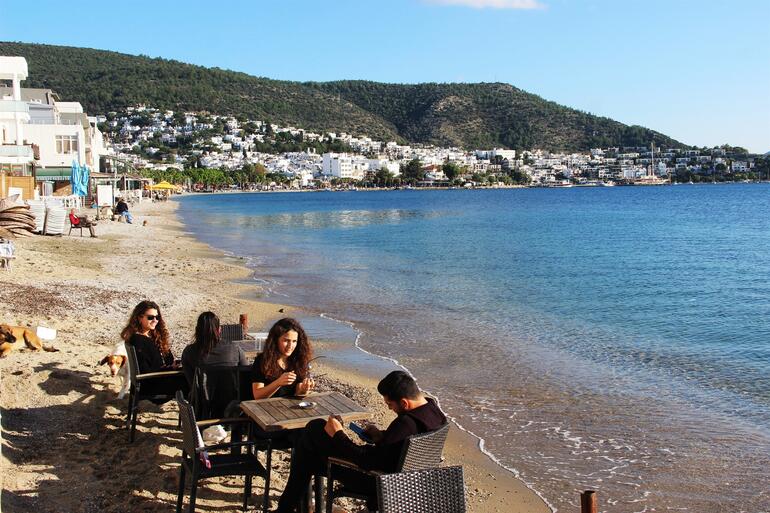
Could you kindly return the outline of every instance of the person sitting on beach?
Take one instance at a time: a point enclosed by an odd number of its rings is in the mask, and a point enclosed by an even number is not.
[[[121,339],[135,348],[138,362],[138,370],[140,374],[178,369],[179,365],[176,362],[169,346],[169,334],[160,312],[159,306],[154,302],[145,300],[141,302],[134,308],[127,324],[121,332]],[[186,394],[189,389],[186,379],[183,374],[148,380],[142,384],[142,392],[150,394],[164,394],[173,395],[177,390],[181,390]]]
[[[258,355],[253,364],[251,378],[253,399],[262,399],[270,397],[281,397],[307,394],[314,386],[314,382],[309,376],[309,363],[312,358],[312,351],[307,335],[298,321],[291,318],[282,318],[271,327],[265,342],[264,351]]]
[[[115,212],[119,215],[125,217],[125,219],[128,224],[132,224],[133,219],[132,215],[129,211],[128,205],[122,197],[118,199],[118,202],[115,208]]]
[[[220,321],[217,315],[212,312],[208,311],[200,314],[197,320],[195,331],[195,338],[193,343],[185,347],[181,358],[182,366],[188,384],[192,390],[196,368],[202,365],[209,367],[232,367],[248,365],[248,361],[243,351],[237,344],[227,341],[221,341],[221,332]],[[237,390],[229,390],[224,386],[224,396],[212,398],[211,415],[215,418],[224,416],[225,411],[230,402],[237,399]]]
[[[395,471],[404,441],[410,436],[439,429],[447,423],[447,419],[434,400],[423,395],[414,379],[405,371],[392,371],[380,381],[377,388],[387,405],[397,416],[384,432],[372,425],[365,427],[365,432],[375,444],[359,445],[350,440],[342,430],[342,425],[336,417],[330,416],[326,421],[319,419],[309,422],[295,442],[288,481],[279,501],[276,513],[288,513],[296,511],[303,496],[307,492],[311,476],[318,474],[326,474],[328,457],[338,457],[352,462],[365,469],[382,471],[386,473]],[[353,471],[339,474],[339,479],[347,488],[375,496],[375,483],[370,477]],[[369,509],[376,509],[376,505],[368,504]]]
[[[76,216],[76,211],[74,208],[70,210],[69,217],[72,227],[77,228],[89,228],[90,236],[96,238],[94,227],[97,223],[95,221],[91,221],[87,216]]]

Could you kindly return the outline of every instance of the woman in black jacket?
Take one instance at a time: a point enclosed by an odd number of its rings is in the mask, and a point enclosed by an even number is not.
[[[121,332],[121,337],[127,345],[132,345],[136,352],[138,363],[138,370],[140,374],[178,369],[179,365],[175,361],[169,345],[169,334],[157,303],[150,301],[142,301],[134,309],[127,324]],[[183,374],[147,380],[142,383],[142,394],[166,394],[173,395],[177,390],[181,390],[186,394],[188,390],[188,386]]]

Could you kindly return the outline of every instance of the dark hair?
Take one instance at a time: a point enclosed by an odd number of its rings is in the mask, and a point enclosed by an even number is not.
[[[220,340],[220,321],[215,313],[207,311],[200,314],[197,320],[195,331],[195,337],[193,345],[197,349],[198,357],[202,360],[216,347]]]
[[[169,334],[167,329],[159,307],[154,301],[145,300],[138,303],[133,310],[127,324],[121,332],[121,338],[127,343],[132,335],[140,331],[141,327],[140,319],[149,309],[155,309],[158,313],[158,321],[154,329],[150,331],[149,336],[155,343],[162,355],[170,353],[169,340]]]
[[[308,364],[312,357],[312,350],[307,335],[298,321],[292,318],[284,318],[277,321],[271,328],[268,334],[261,360],[261,370],[265,376],[271,379],[276,379],[284,371],[278,364],[280,353],[278,346],[278,340],[287,332],[294,331],[298,334],[298,338],[296,347],[288,359],[286,371],[294,371],[297,375],[298,381],[304,379],[308,372]]]
[[[394,371],[385,376],[379,383],[377,387],[379,393],[384,396],[393,401],[399,401],[404,398],[409,399],[416,399],[420,397],[421,393],[416,381],[407,373],[399,370],[400,371]]]

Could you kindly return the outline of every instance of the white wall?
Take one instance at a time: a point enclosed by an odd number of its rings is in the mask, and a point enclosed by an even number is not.
[[[39,165],[43,167],[62,167],[71,166],[73,160],[79,160],[80,163],[86,164],[85,155],[85,135],[82,125],[25,125],[25,137],[30,144],[37,144],[40,149],[40,158]],[[56,135],[74,135],[78,137],[78,153],[60,154],[56,153]]]

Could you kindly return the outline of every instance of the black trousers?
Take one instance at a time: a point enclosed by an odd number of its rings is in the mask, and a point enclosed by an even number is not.
[[[165,394],[173,396],[177,390],[181,390],[186,395],[188,394],[189,386],[184,375],[180,374],[181,375],[176,375],[159,378],[143,381],[141,385],[141,393],[144,395],[160,395]]]
[[[325,475],[327,470],[327,459],[331,456],[349,460],[357,463],[361,456],[352,448],[337,446],[324,430],[325,420],[317,419],[309,423],[295,442],[288,481],[283,493],[279,500],[277,512],[284,513],[294,512],[307,492],[312,476],[317,474]],[[345,486],[351,489],[372,495],[376,494],[374,479],[368,476],[348,469],[342,469],[337,478]]]

